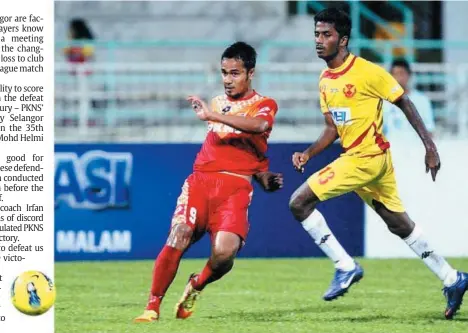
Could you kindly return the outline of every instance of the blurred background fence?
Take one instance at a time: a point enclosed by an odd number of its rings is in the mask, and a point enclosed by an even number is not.
[[[387,68],[395,57],[404,57],[412,63],[415,74],[413,85],[429,96],[434,107],[438,136],[466,137],[468,128],[466,99],[468,68],[464,56],[468,51],[468,40],[443,37],[443,12],[448,12],[443,3],[390,1],[370,2],[348,1],[337,2],[315,1],[241,2],[185,2],[181,1],[87,2],[56,2],[56,136],[58,141],[79,140],[111,141],[116,140],[202,140],[200,135],[193,136],[203,125],[194,117],[185,100],[187,94],[199,94],[207,99],[222,91],[220,82],[219,57],[223,50],[234,41],[241,39],[254,44],[259,54],[255,88],[263,94],[273,96],[279,102],[278,127],[295,125],[308,126],[313,131],[322,121],[318,106],[318,77],[325,64],[315,56],[313,13],[330,5],[339,6],[349,11],[353,20],[351,47],[352,51]],[[91,39],[67,38],[71,19],[76,17],[84,19],[94,34]],[[83,61],[72,61],[63,50],[88,48],[92,54]],[[457,12],[467,7],[462,3],[446,3]],[[178,124],[180,129],[174,134],[174,127]],[[460,22],[452,27],[459,28]]]

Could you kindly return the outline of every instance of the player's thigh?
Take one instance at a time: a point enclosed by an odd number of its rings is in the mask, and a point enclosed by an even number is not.
[[[321,202],[353,191],[364,186],[374,179],[378,173],[378,165],[373,166],[374,162],[366,158],[360,158],[352,156],[341,156],[333,162],[315,173],[308,178],[307,183],[313,192]]]
[[[189,242],[194,242],[202,237],[206,229],[208,213],[208,204],[205,190],[202,183],[197,177],[196,175],[192,174],[185,180],[180,194],[177,200],[175,211],[174,211],[171,223],[171,232],[167,243],[173,243],[182,242],[186,245],[187,237],[187,233],[190,232],[190,237]],[[183,241],[179,239],[183,238]]]
[[[239,236],[244,244],[248,234],[249,228],[248,209],[252,199],[253,190],[252,185],[246,182],[246,184],[242,184],[236,189],[227,193],[225,198],[217,198],[223,200],[220,200],[216,207],[212,207],[212,212],[208,225],[208,230],[212,236],[212,240],[218,232],[223,231],[235,234]]]
[[[385,170],[382,176],[366,186],[360,189],[356,190],[356,192],[370,207],[378,212],[381,211],[381,205],[388,211],[398,213],[404,213],[405,211],[403,204],[400,198],[392,162],[391,161],[391,155],[389,154],[386,158]]]

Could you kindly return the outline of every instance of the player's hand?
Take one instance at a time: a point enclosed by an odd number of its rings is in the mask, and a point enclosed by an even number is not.
[[[425,159],[426,169],[426,173],[431,172],[431,174],[433,181],[435,181],[437,173],[439,170],[441,166],[441,164],[439,156],[437,150],[431,149],[427,149],[426,152]]]
[[[292,157],[292,162],[296,170],[302,173],[304,173],[304,167],[307,162],[308,162],[309,158],[309,157],[307,154],[298,152],[295,152]]]
[[[276,173],[268,171],[266,172],[259,173],[255,175],[256,180],[261,184],[265,191],[269,192],[273,192],[283,187],[283,175],[280,173]]]
[[[211,116],[212,112],[209,108],[207,104],[200,98],[197,96],[188,96],[187,100],[191,103],[192,107],[196,113],[199,119],[205,121],[211,120]]]

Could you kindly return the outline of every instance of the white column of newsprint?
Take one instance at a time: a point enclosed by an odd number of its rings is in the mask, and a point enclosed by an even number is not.
[[[42,53],[44,60],[41,64],[44,68],[43,73],[0,73],[0,83],[11,85],[42,85],[44,89],[44,106],[41,112],[35,112],[44,116],[44,122],[39,123],[44,127],[43,132],[44,138],[43,142],[20,142],[0,142],[0,165],[5,165],[5,159],[7,155],[35,154],[45,156],[42,163],[44,176],[44,191],[12,192],[2,192],[4,200],[1,204],[18,204],[33,203],[44,206],[44,232],[21,232],[21,242],[25,244],[44,245],[44,251],[38,252],[26,252],[22,255],[27,259],[20,262],[7,262],[0,259],[0,273],[2,277],[0,284],[0,315],[5,316],[5,321],[0,321],[0,332],[5,333],[23,332],[50,333],[54,332],[54,307],[46,313],[35,317],[22,314],[13,307],[10,298],[10,286],[16,276],[21,273],[28,270],[37,270],[43,272],[54,280],[54,208],[53,204],[54,146],[54,27],[54,2],[50,0],[16,0],[3,3],[0,16],[13,16],[23,15],[29,18],[31,14],[42,17],[44,41]],[[10,122],[5,121],[4,125],[8,131]],[[19,31],[18,35],[31,35]],[[9,135],[7,131],[0,134]],[[1,62],[2,67],[7,64]],[[16,105],[14,106],[21,106],[21,102]]]

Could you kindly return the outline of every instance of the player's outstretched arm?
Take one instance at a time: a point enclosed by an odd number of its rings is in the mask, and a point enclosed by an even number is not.
[[[204,121],[212,121],[222,123],[244,132],[246,133],[259,134],[264,132],[268,130],[269,126],[268,121],[262,118],[248,117],[241,117],[230,115],[224,115],[211,111],[207,104],[197,96],[189,96],[188,99],[192,104],[192,106],[200,119]]]
[[[325,127],[317,141],[308,148],[302,153],[297,152],[293,154],[292,161],[295,169],[301,172],[304,172],[304,167],[308,160],[313,157],[319,154],[333,143],[338,137],[338,132],[333,120],[331,113],[325,113]]]
[[[435,143],[433,142],[432,138],[415,106],[407,95],[405,94],[399,100],[394,103],[401,109],[412,126],[418,134],[422,141],[426,150],[425,165],[426,163],[426,172],[431,171],[433,181],[435,181],[437,173],[439,170],[441,165],[440,160]]]

